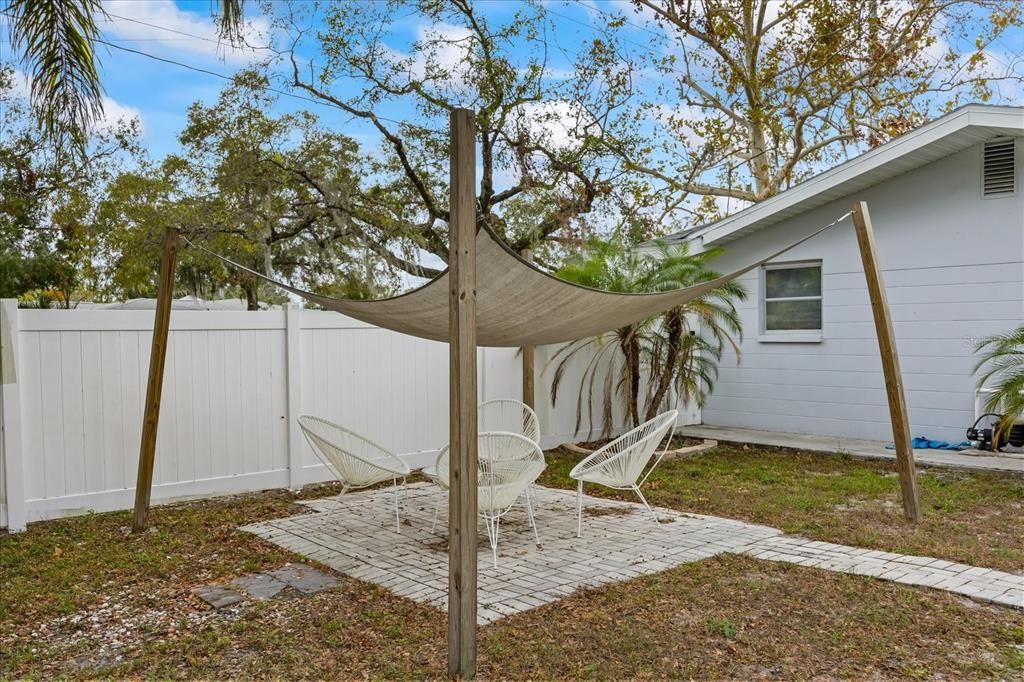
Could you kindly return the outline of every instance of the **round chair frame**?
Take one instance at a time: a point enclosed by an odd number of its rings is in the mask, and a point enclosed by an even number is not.
[[[298,418],[299,425],[307,441],[317,456],[342,485],[342,489],[334,499],[332,507],[325,513],[321,523],[337,510],[343,495],[350,490],[362,489],[391,479],[394,491],[396,532],[401,532],[400,515],[399,510],[401,493],[410,470],[408,464],[391,451],[375,442],[355,432],[322,418],[309,415],[303,415]],[[354,452],[353,442],[359,444],[360,453],[376,453],[376,458]],[[322,429],[329,429],[333,434],[323,434]],[[341,445],[335,440],[343,440]]]
[[[492,551],[493,564],[497,568],[497,547],[501,517],[509,512],[521,496],[525,498],[529,524],[533,531],[536,545],[540,544],[529,488],[546,466],[543,452],[537,444],[522,434],[510,432],[493,431],[478,433],[478,449],[482,454],[478,459],[478,512],[483,517]],[[438,454],[434,472],[428,476],[444,490],[449,490],[448,471],[449,448],[447,444]],[[505,441],[505,445],[513,444],[517,446],[511,457],[499,457],[490,445],[484,445],[489,441]],[[503,474],[513,474],[513,479],[506,482],[497,482],[495,477]],[[442,495],[438,499],[435,509],[433,530],[436,523]]]
[[[640,488],[668,451],[678,416],[678,410],[669,410],[643,423],[608,443],[579,462],[570,472],[570,477],[577,481],[577,537],[581,537],[583,485],[584,481],[617,490],[632,490],[640,499],[656,523],[660,523],[654,511],[647,501]],[[649,467],[649,462],[667,433],[669,442]]]

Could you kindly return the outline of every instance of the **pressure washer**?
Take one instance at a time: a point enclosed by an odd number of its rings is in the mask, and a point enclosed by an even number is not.
[[[1019,421],[1012,424],[1007,428],[999,429],[998,425],[1005,419],[1005,415],[994,413],[984,413],[978,417],[972,426],[967,429],[966,437],[978,450],[998,452],[1008,445],[1015,447],[1024,447],[1024,422]]]

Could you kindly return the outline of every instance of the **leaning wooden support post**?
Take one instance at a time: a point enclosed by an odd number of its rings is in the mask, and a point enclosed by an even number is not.
[[[142,432],[132,527],[134,532],[143,531],[147,525],[151,493],[158,425],[172,301],[178,248],[178,235],[176,230],[169,229],[164,239],[159,276],[159,285],[153,330],[147,388],[143,416]]]
[[[854,205],[852,213],[878,339],[894,441],[904,514],[908,520],[915,522],[920,521],[920,508],[914,460],[904,392],[894,333],[883,280],[879,265],[871,222],[866,202],[859,202]]]
[[[450,434],[448,650],[449,674],[454,678],[470,679],[475,675],[477,598],[477,418],[476,269],[475,117],[472,111],[457,108],[450,115],[450,179],[449,262]]]
[[[521,346],[522,374],[522,402],[527,405],[532,409],[535,409],[535,350],[533,346]],[[524,260],[533,263],[532,251],[526,248],[521,254]]]
[[[533,346],[521,346],[522,360],[522,402],[527,405],[532,409],[535,409],[535,350]]]

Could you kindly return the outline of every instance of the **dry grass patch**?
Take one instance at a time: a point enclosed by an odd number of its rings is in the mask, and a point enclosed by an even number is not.
[[[31,525],[26,533],[0,537],[0,677],[135,677],[336,679],[445,677],[445,614],[366,583],[343,577],[337,587],[309,597],[280,598],[213,612],[191,594],[192,588],[303,559],[237,530],[240,525],[294,514],[299,510],[290,494],[279,491],[156,508],[153,533],[128,535],[129,513],[102,514]],[[623,678],[780,679],[1019,679],[1024,669],[1024,613],[978,604],[948,593],[735,556],[721,556],[651,576],[581,593],[479,630],[480,673],[483,679]],[[930,471],[921,477],[926,522],[910,530],[886,501],[896,499],[896,482],[886,464],[810,455],[722,448],[690,459],[665,463],[654,478],[651,496],[657,504],[777,525],[815,537],[1007,567],[1022,555],[1019,525],[1022,491],[1019,479]],[[574,458],[553,453],[547,483],[557,482]],[[330,491],[322,487],[304,496],[321,496]]]
[[[490,676],[583,678],[806,679],[929,677],[952,679],[1012,678],[1024,662],[1018,647],[1024,636],[1024,614],[969,603],[945,593],[908,588],[892,583],[730,555],[723,555],[650,576],[582,593],[558,603],[503,620],[483,633],[483,672]]]

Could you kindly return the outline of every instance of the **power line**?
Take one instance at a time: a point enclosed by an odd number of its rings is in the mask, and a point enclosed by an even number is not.
[[[194,39],[212,43],[221,46],[226,45],[222,40],[198,35],[148,22],[140,19],[129,17],[108,12],[109,16],[117,19],[134,23],[167,32],[172,33]],[[251,46],[246,43],[244,49],[254,50],[271,50],[266,46]],[[228,44],[233,49],[244,50],[241,48]],[[122,37],[117,39],[124,40]]]
[[[172,33],[193,39],[211,43],[221,47],[225,44],[220,40],[158,25],[139,19],[108,12],[110,17],[146,26],[152,28]],[[232,49],[241,52],[247,50],[258,51],[268,51],[278,53],[268,46],[255,46],[245,43],[245,47],[231,46]],[[321,105],[334,106],[326,102],[318,101],[277,90],[269,90],[308,101],[315,101]],[[316,65],[313,61],[295,58],[298,62],[315,69]],[[171,60],[162,60],[188,68],[190,66]],[[397,122],[386,118],[378,117],[382,120],[397,124]],[[162,59],[155,56],[146,54],[155,59]],[[155,38],[150,40],[157,42],[161,40]],[[123,37],[117,40],[124,41]]]
[[[230,82],[234,82],[234,77],[165,57],[163,57],[117,44],[103,39],[97,38],[94,42],[122,51],[189,70],[218,78]],[[265,87],[267,91],[287,97],[331,108],[336,111],[341,111],[338,107],[328,102],[294,93],[274,87]],[[378,119],[397,125],[402,125],[399,121],[379,116]]]

